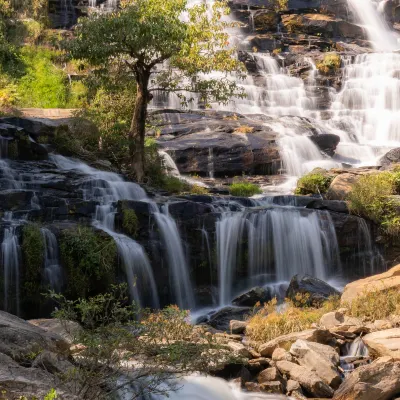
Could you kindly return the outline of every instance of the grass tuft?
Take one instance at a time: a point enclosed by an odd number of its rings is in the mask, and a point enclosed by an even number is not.
[[[246,182],[237,182],[229,186],[229,190],[230,194],[234,196],[245,197],[250,197],[256,194],[261,194],[262,192],[261,188],[257,185],[252,183]]]

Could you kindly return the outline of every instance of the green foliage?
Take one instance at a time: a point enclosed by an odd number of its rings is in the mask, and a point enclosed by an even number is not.
[[[257,185],[252,183],[246,182],[237,182],[229,186],[229,191],[231,195],[235,196],[246,197],[250,197],[255,195],[256,194],[261,194],[262,192],[261,188]]]
[[[40,272],[43,265],[44,259],[45,244],[39,226],[35,224],[28,224],[23,227],[22,247],[22,251],[24,260],[24,264],[27,268],[28,271],[33,272],[34,277]]]
[[[127,296],[127,284],[110,287],[110,292],[85,299],[69,300],[62,295],[51,292],[48,296],[59,305],[53,317],[59,318],[73,339],[73,343],[80,346],[79,361],[74,369],[61,378],[67,383],[73,381],[71,388],[77,391],[81,400],[99,400],[113,398],[117,387],[121,389],[126,385],[139,392],[131,394],[132,398],[145,397],[153,392],[162,395],[177,388],[172,379],[177,374],[187,374],[194,371],[207,372],[211,363],[215,361],[215,353],[210,352],[221,348],[203,331],[196,330],[188,321],[188,312],[172,306],[154,313],[144,310],[138,310],[134,305],[129,303]],[[217,353],[219,360],[229,362],[240,361],[234,356]],[[68,330],[68,321],[78,322],[83,329]],[[126,375],[126,363],[133,361],[134,365]],[[121,375],[126,376],[126,382],[120,380]]]
[[[395,171],[391,172],[387,172],[375,173],[362,176],[354,185],[348,199],[350,211],[357,215],[365,217],[380,225],[385,233],[396,236],[400,231],[400,220],[398,210],[398,203],[391,197],[399,192],[400,182],[400,172]]]
[[[206,187],[195,184],[190,188],[190,193],[196,195],[206,195],[210,193]]]
[[[162,189],[166,191],[170,194],[178,194],[189,191],[190,187],[186,182],[177,177],[173,176],[164,175],[162,179],[162,183],[160,187]]]
[[[328,74],[336,73],[339,68],[340,70],[341,64],[341,57],[339,54],[335,53],[330,53],[325,55],[323,60],[316,65],[319,72],[325,75],[330,75]]]
[[[66,269],[68,282],[68,293],[72,298],[83,297],[103,291],[111,284],[115,281],[117,264],[116,263],[116,254],[117,256],[115,241],[110,237],[102,232],[94,230],[88,227],[79,226],[78,228],[63,231],[60,238],[60,250],[61,258]]]
[[[123,229],[128,235],[133,237],[136,236],[138,228],[138,219],[136,214],[134,210],[130,209],[123,209],[122,212],[122,225]]]
[[[321,194],[327,192],[334,177],[321,172],[316,172],[312,171],[312,172],[304,176],[298,180],[296,189],[294,193],[298,195]]]

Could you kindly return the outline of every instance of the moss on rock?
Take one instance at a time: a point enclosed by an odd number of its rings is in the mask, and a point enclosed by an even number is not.
[[[321,169],[317,169],[312,171],[298,180],[297,185],[295,192],[296,195],[322,194],[327,192],[334,177],[325,170]]]
[[[123,209],[122,212],[122,226],[125,233],[126,233],[130,236],[136,236],[138,229],[138,218],[134,210],[130,209]]]

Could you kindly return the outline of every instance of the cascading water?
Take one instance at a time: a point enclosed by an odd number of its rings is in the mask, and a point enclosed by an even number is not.
[[[87,176],[81,186],[83,193],[85,199],[99,202],[96,208],[96,212],[93,221],[94,226],[104,231],[114,238],[118,249],[118,253],[122,263],[124,265],[129,287],[130,294],[138,305],[143,305],[145,293],[149,293],[150,304],[154,307],[158,307],[159,303],[157,291],[153,273],[150,263],[142,247],[135,241],[127,236],[114,232],[115,203],[120,200],[142,200],[147,198],[145,191],[137,184],[130,182],[126,182],[117,174],[110,172],[100,171],[78,161],[74,160],[58,155],[53,155],[52,159],[61,170],[76,170]]]
[[[4,271],[4,308],[6,311],[20,315],[20,271],[21,251],[18,237],[16,233],[16,229],[21,223],[13,219],[12,213],[7,212],[2,220],[10,224],[8,227],[4,229],[4,237],[1,245],[2,255],[2,263]]]
[[[340,270],[340,260],[336,233],[328,212],[305,212],[300,209],[283,207],[262,210],[257,212],[248,211],[233,213],[224,213],[217,225],[217,247],[219,278],[220,305],[227,305],[232,299],[234,292],[256,285],[261,286],[277,282],[287,282],[296,274],[307,274],[323,280],[329,279]],[[234,279],[245,261],[240,255],[247,238],[248,270],[247,279]],[[234,282],[242,283],[242,287],[235,287]]]
[[[62,270],[59,260],[59,252],[57,240],[55,234],[46,228],[41,228],[41,231],[45,246],[44,263],[44,276],[46,281],[54,291],[58,292],[61,290],[63,281]]]

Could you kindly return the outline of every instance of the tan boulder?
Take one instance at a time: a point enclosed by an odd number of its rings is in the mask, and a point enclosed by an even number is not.
[[[292,346],[290,350],[291,354],[296,357],[299,364],[307,367],[314,371],[323,381],[334,389],[338,388],[342,381],[337,368],[340,361],[339,355],[333,347],[317,343],[309,342],[302,340],[297,340]]]
[[[351,303],[354,299],[368,291],[377,291],[375,290],[384,291],[390,289],[400,289],[400,264],[383,273],[349,283],[345,288],[341,298],[342,305],[343,304]]]
[[[327,199],[332,200],[345,200],[351,192],[353,185],[357,182],[361,175],[357,175],[348,173],[344,173],[335,177],[330,186],[326,195]]]
[[[328,330],[318,329],[311,329],[300,332],[296,332],[281,336],[278,337],[266,343],[259,346],[258,350],[261,356],[270,358],[274,352],[276,348],[283,348],[289,350],[292,344],[298,340],[298,339],[325,344],[327,344],[333,339],[332,335]]]
[[[264,370],[258,375],[257,379],[260,384],[267,382],[274,381],[283,381],[283,378],[279,371],[278,371],[276,367],[272,367]]]
[[[323,381],[312,369],[305,366],[301,366],[288,361],[277,361],[277,367],[281,373],[285,375],[290,377],[290,379],[297,381],[301,386],[303,388],[314,397],[328,398],[332,397],[334,392],[332,388]]]
[[[287,351],[285,349],[281,348],[276,348],[273,353],[272,356],[272,360],[275,361],[281,361],[286,360],[284,361],[289,361],[293,362],[294,360],[293,356]]]
[[[236,355],[247,358],[252,358],[250,351],[245,347],[242,343],[234,341],[231,341],[227,343],[226,346],[228,348]]]
[[[400,362],[395,362],[391,357],[383,357],[378,359],[374,362],[368,365],[360,367],[350,374],[335,393],[333,400],[389,400],[400,393]]]
[[[368,348],[370,352],[371,356],[376,357],[388,356],[392,357],[397,360],[400,360],[400,328],[395,328],[391,329],[388,329],[371,333],[363,337],[364,342]]]
[[[325,328],[328,329],[341,325],[344,321],[344,314],[341,313],[337,311],[333,311],[325,314],[321,317],[320,322],[320,326]]]

